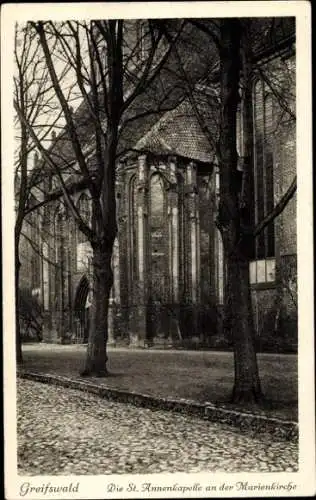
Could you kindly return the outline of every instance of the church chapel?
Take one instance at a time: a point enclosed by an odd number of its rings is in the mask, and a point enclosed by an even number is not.
[[[225,333],[223,308],[226,285],[225,264],[221,236],[215,224],[219,198],[219,172],[214,145],[218,134],[216,110],[206,109],[201,99],[205,122],[214,135],[214,144],[205,135],[189,100],[185,99],[174,109],[164,112],[135,131],[133,142],[117,164],[116,186],[117,220],[118,231],[112,258],[114,281],[111,294],[109,320],[109,343],[113,345],[128,345],[138,347],[167,346],[229,348],[231,344]],[[32,281],[21,270],[22,287],[30,287],[37,295],[43,311],[43,339],[48,342],[72,343],[87,343],[89,331],[89,311],[92,300],[91,262],[92,252],[90,244],[76,226],[62,200],[57,199],[33,215],[32,230],[36,225],[41,254],[39,258],[25,240],[22,255],[32,262]],[[250,283],[258,350],[295,350],[297,345],[296,266],[296,196],[294,196],[279,217],[266,227],[255,243],[250,264]],[[295,137],[296,133],[294,113],[287,113],[259,71],[253,82],[253,215],[255,224],[260,222],[273,208],[288,188],[296,172]],[[257,56],[259,63],[283,85],[284,66],[293,76],[293,80],[287,82],[294,97],[287,105],[295,109],[295,38],[293,34],[282,41],[278,49],[266,50]],[[82,181],[70,173],[67,181],[79,210],[86,221],[91,221],[91,204],[88,192]],[[242,116],[243,96],[241,96],[237,127],[237,147],[239,158],[243,158],[243,129]],[[46,180],[51,190],[58,189],[58,182],[52,178]],[[66,144],[59,140],[59,152]]]

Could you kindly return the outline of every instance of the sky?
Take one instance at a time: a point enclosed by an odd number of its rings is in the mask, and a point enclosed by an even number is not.
[[[62,113],[57,122],[53,125],[61,111],[59,101],[51,84],[51,80],[46,65],[41,47],[39,46],[37,34],[30,42],[29,36],[25,34],[25,24],[19,24],[17,27],[17,33],[15,46],[14,69],[14,79],[19,84],[19,79],[18,64],[23,63],[25,79],[28,84],[32,79],[32,84],[29,86],[28,93],[29,104],[33,102],[39,91],[45,92],[42,102],[41,111],[33,113],[34,121],[33,120],[34,129],[39,139],[43,139],[42,143],[46,149],[51,143],[52,132],[59,133],[65,124],[65,120]],[[55,70],[59,79],[61,88],[68,102],[74,111],[82,101],[82,95],[76,82],[76,76],[74,70],[65,59],[65,53],[60,43],[54,46],[53,37],[47,37],[49,47],[50,47]],[[16,120],[15,149],[15,154],[17,157],[20,147],[20,131],[18,119]],[[84,60],[87,56],[85,38],[82,32],[81,37],[83,49],[82,52]],[[30,168],[33,163],[34,150],[30,154]],[[73,40],[69,38],[68,44],[73,46]],[[23,51],[24,47],[27,47],[28,51]]]

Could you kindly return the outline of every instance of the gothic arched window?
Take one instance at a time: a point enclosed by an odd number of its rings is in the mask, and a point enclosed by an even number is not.
[[[53,225],[54,230],[53,233],[55,252],[54,251],[55,257],[55,269],[53,269],[55,300],[54,302],[56,311],[60,308],[61,302],[61,294],[62,274],[63,240],[62,234],[63,232],[62,213],[60,207],[58,206],[54,214]]]
[[[161,225],[161,219],[164,215],[164,191],[163,182],[159,174],[153,174],[150,179],[150,206],[151,224],[153,228],[156,224]]]
[[[261,80],[257,80],[254,84],[253,97],[253,125],[254,147],[254,169],[253,173],[254,187],[254,221],[256,225],[261,221],[273,210],[274,204],[274,112],[274,100],[265,82]],[[254,261],[250,263],[250,284],[270,282],[275,281],[275,231],[273,220],[258,236],[255,241],[254,257]]]
[[[271,94],[269,94],[263,81],[257,80],[254,87],[254,181],[255,203],[255,224],[259,223],[273,208],[274,204],[273,169],[273,100]],[[255,259],[263,259],[274,256],[274,226],[273,222],[258,236],[256,240]]]
[[[82,193],[80,197],[77,204],[77,207],[81,217],[86,224],[90,225],[91,221],[91,204],[89,199],[86,193]],[[80,243],[86,242],[87,238],[83,232],[78,229],[77,232],[77,242]]]
[[[71,232],[72,224],[72,219],[69,213],[69,211],[66,206],[63,215],[63,231],[62,235],[63,239],[62,243],[63,245],[63,263],[62,268],[63,276],[64,298],[64,308],[71,308],[71,269],[72,247],[72,230]]]
[[[167,271],[168,243],[168,228],[165,213],[166,213],[164,185],[161,176],[158,174],[153,174],[150,179],[150,201],[149,205],[150,211],[150,219],[149,217],[151,242],[150,248],[151,250],[151,289],[152,299],[162,301],[167,291],[166,275]]]
[[[55,255],[55,262],[58,266],[58,262],[60,259],[60,244],[61,240],[62,224],[62,219],[60,207],[57,207],[57,208],[54,214],[54,222],[53,226],[54,230],[53,239],[54,237]]]
[[[216,227],[215,232],[215,253],[216,257],[215,268],[215,278],[217,299],[219,304],[224,304],[225,276],[225,269],[224,254],[222,238],[220,231]]]
[[[31,253],[31,280],[32,288],[39,288],[40,286],[41,271],[40,248],[41,244],[40,229],[40,215],[37,213],[31,213],[29,217],[29,221],[31,233],[30,236],[31,236],[32,246],[33,251]]]
[[[136,176],[133,176],[130,182],[129,187],[129,238],[130,260],[130,274],[131,284],[137,277],[137,183]]]

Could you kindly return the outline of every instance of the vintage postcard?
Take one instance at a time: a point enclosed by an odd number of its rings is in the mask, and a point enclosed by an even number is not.
[[[157,2],[4,4],[1,11],[2,254],[3,258],[5,496],[8,500],[65,499],[305,496],[315,494],[314,322],[311,61],[311,11],[309,2]]]

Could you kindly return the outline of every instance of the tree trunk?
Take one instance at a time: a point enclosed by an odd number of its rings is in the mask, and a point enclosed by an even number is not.
[[[106,248],[99,247],[94,248],[93,263],[93,297],[91,309],[91,319],[85,367],[81,375],[84,376],[92,376],[103,377],[108,375],[106,364],[107,362],[108,317],[108,308],[110,293],[113,282],[113,273],[111,263],[112,249]]]
[[[255,347],[253,317],[249,281],[249,265],[248,260],[241,260],[233,256],[228,258],[227,267],[229,283],[230,304],[232,312],[232,334],[234,350],[234,358],[235,378],[232,398],[233,402],[240,403],[246,403],[259,402],[262,398]]]
[[[107,137],[108,145],[104,162],[104,175],[101,195],[102,213],[101,217],[97,210],[98,200],[93,199],[92,210],[93,229],[98,236],[98,242],[93,244],[93,299],[91,315],[91,325],[89,335],[86,362],[85,368],[81,375],[88,376],[95,376],[102,377],[108,374],[106,366],[107,360],[108,322],[108,311],[110,294],[113,283],[113,273],[111,260],[113,251],[113,247],[117,231],[116,217],[115,174],[117,142],[117,131],[118,125],[114,118],[111,124],[108,128]]]
[[[21,265],[20,263],[19,256],[18,245],[16,245],[15,252],[15,326],[16,330],[15,334],[16,340],[16,361],[18,365],[22,364],[23,360],[22,351],[22,346],[20,326],[20,296],[19,283],[20,269]]]
[[[241,28],[240,21],[235,19],[227,19],[222,21],[221,28],[221,50],[220,55],[221,61],[221,130],[219,146],[220,181],[220,196],[218,224],[222,234],[227,270],[228,292],[225,309],[230,315],[230,326],[234,349],[235,380],[232,398],[234,402],[258,402],[261,398],[261,392],[254,341],[254,333],[251,298],[249,283],[249,242],[243,232],[243,223],[249,213],[241,203],[241,174],[237,169],[236,128],[237,107],[239,100],[239,87],[241,59],[240,54]]]

